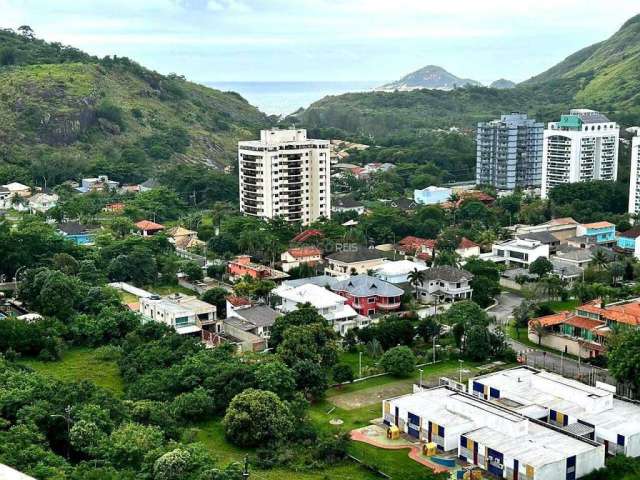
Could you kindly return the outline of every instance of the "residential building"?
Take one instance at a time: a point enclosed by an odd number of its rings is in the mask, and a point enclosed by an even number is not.
[[[346,244],[346,249],[329,254],[325,258],[327,265],[325,268],[325,273],[332,276],[351,275],[365,274],[369,271],[381,266],[387,259],[380,251],[350,244]]]
[[[204,325],[210,325],[218,323],[216,317],[216,307],[200,300],[193,296],[185,296],[177,294],[172,296],[162,297],[155,295],[139,298],[139,312],[145,317],[155,321],[160,322],[172,327],[180,334],[188,334],[199,333]],[[214,328],[218,332],[222,330],[222,325],[220,324]]]
[[[448,210],[454,208],[459,208],[464,202],[469,200],[478,201],[488,206],[492,205],[495,201],[494,197],[483,192],[478,190],[462,190],[456,191],[454,186],[454,193],[457,193],[458,199],[454,201],[449,201],[441,204],[441,207]]]
[[[418,206],[417,202],[412,199],[410,199],[403,197],[398,198],[388,202],[388,206],[399,210],[406,213],[410,213],[415,211]]]
[[[514,113],[506,115],[502,115],[500,119],[478,124],[477,132],[476,183],[480,185],[490,185],[501,190],[513,190],[517,188],[540,188],[542,180],[542,162],[544,125],[533,119],[528,118],[526,114]]]
[[[103,209],[104,212],[111,213],[119,214],[124,212],[125,206],[125,204],[121,202],[113,202],[115,203],[110,203],[106,205]]]
[[[561,115],[560,122],[550,122],[544,133],[543,165],[541,197],[546,198],[550,190],[559,184],[582,182],[594,180],[608,180],[613,181],[617,180],[618,156],[619,126],[600,113],[592,110],[582,109],[574,109],[565,115]]]
[[[561,243],[559,239],[551,233],[547,231],[541,231],[537,232],[533,232],[517,235],[518,238],[525,240],[538,241],[543,244],[549,246],[549,250],[550,254],[555,254],[557,250]]]
[[[189,250],[195,248],[204,248],[206,244],[205,242],[198,239],[198,235],[196,231],[190,230],[180,226],[171,228],[167,232],[170,243],[174,244],[177,249]]]
[[[453,453],[457,458],[486,470],[496,478],[527,480],[563,480],[580,478],[603,466],[605,462],[604,446],[586,438],[575,435],[508,409],[503,406],[446,386],[424,390],[414,387],[414,393],[384,400],[382,404],[382,414],[385,425],[395,425],[410,437],[425,443],[435,443],[438,451]]]
[[[332,211],[337,213],[348,212],[352,211],[360,215],[364,214],[366,209],[363,203],[354,199],[350,196],[341,196],[339,197],[335,197],[332,202]]]
[[[556,259],[583,269],[587,267],[592,261],[595,253],[599,251],[603,252],[612,262],[615,257],[615,253],[611,250],[606,248],[587,246],[583,248],[567,244],[568,245],[562,245],[551,259]]]
[[[423,189],[414,189],[414,201],[419,204],[431,205],[443,203],[449,200],[453,192],[452,188],[434,186],[430,186]]]
[[[268,349],[268,341],[270,337],[270,331],[275,321],[281,314],[277,311],[267,306],[261,305],[244,304],[242,301],[240,305],[234,305],[234,302],[227,301],[227,317],[224,321],[224,331],[226,336],[236,343],[241,351],[250,351],[257,352]]]
[[[237,280],[247,275],[255,279],[270,280],[278,281],[289,277],[289,275],[285,273],[267,266],[252,262],[250,255],[240,255],[228,263],[227,270],[232,280]]]
[[[385,313],[399,309],[401,304],[401,298],[404,293],[402,289],[380,279],[363,274],[345,279],[334,284],[331,288],[333,291],[347,299],[346,303],[355,309],[358,314],[365,316],[371,316],[381,311]]]
[[[318,285],[311,283],[308,283],[296,286],[282,285],[273,290],[272,294],[278,298],[279,304],[276,308],[285,313],[297,310],[299,305],[310,304],[323,316],[336,332],[343,336],[352,328],[361,328],[367,326],[371,323],[370,318],[359,315],[348,303],[346,298]]]
[[[588,246],[605,246],[610,247],[616,245],[616,225],[609,222],[602,221],[598,222],[578,225],[575,238],[568,239],[568,243],[581,248],[585,248]]]
[[[639,171],[640,155],[640,127],[635,127],[631,129],[628,129],[633,135],[631,142],[631,157],[630,180],[628,212],[640,216],[640,175]]]
[[[152,236],[164,230],[166,228],[162,225],[148,220],[143,220],[136,223],[135,224],[136,229],[139,231],[140,235],[144,237]]]
[[[579,222],[570,217],[565,217],[551,220],[538,225],[515,225],[514,232],[516,236],[523,236],[532,233],[539,233],[543,232],[550,233],[562,243],[568,239],[577,235],[577,227]]]
[[[91,232],[95,227],[83,225],[77,222],[65,222],[57,224],[56,228],[59,234],[79,245],[92,245],[94,236]]]
[[[640,457],[640,404],[622,399],[615,395],[615,386],[598,382],[593,386],[549,372],[522,366],[481,376],[469,380],[469,388],[475,396],[489,400],[493,403],[534,420],[539,420],[580,438],[586,438],[603,446],[606,454],[622,454],[632,457]]]
[[[50,209],[56,206],[59,199],[59,195],[52,193],[40,192],[35,194],[28,199],[28,203],[29,209],[31,213],[44,213]]]
[[[82,178],[80,186],[75,189],[81,193],[88,193],[94,191],[105,191],[118,189],[119,183],[116,181],[109,180],[108,176],[104,175],[99,175],[101,176],[90,178]]]
[[[28,198],[31,194],[31,188],[25,185],[18,182],[13,182],[8,184],[1,186],[8,191],[11,196],[16,196],[24,198]]]
[[[437,249],[437,241],[433,239],[426,239],[418,237],[409,236],[402,239],[395,247],[396,252],[405,256],[405,258],[415,258],[428,263],[432,260],[434,253]],[[480,249],[479,245],[470,240],[465,237],[462,237],[458,246],[456,252],[462,259],[466,259],[480,255]]]
[[[291,287],[295,287],[311,283],[312,284],[320,286],[329,289],[336,283],[349,277],[348,275],[344,275],[336,277],[324,274],[324,275],[288,280],[283,280],[282,285]]]
[[[616,245],[617,249],[623,253],[628,253],[633,254],[636,258],[640,258],[640,225],[621,233],[617,234],[617,243]]]
[[[389,261],[374,269],[373,274],[376,277],[393,284],[398,284],[407,283],[409,280],[409,274],[416,270],[420,272],[427,270],[427,267],[422,263],[415,262],[408,260],[399,260],[397,261]]]
[[[293,269],[305,264],[311,267],[314,267],[322,262],[322,253],[319,248],[311,246],[305,247],[296,247],[290,248],[281,254],[282,269],[284,272],[288,272]]]
[[[262,130],[260,140],[239,142],[238,147],[240,191],[240,209],[244,214],[264,218],[281,217],[290,222],[299,222],[306,225],[322,217],[330,218],[331,212],[330,167],[330,155],[329,140],[308,140],[306,129],[282,130]]]
[[[418,298],[423,303],[430,303],[434,302],[439,303],[453,302],[472,298],[473,290],[470,283],[474,276],[468,271],[450,266],[438,266],[430,268],[423,273],[423,283],[417,285],[418,291]]]
[[[322,231],[315,229],[308,229],[302,231],[291,239],[291,242],[296,243],[305,243],[319,241],[325,236]]]
[[[517,238],[493,244],[491,253],[480,255],[481,258],[499,263],[505,263],[508,265],[519,266],[527,268],[539,257],[549,258],[549,246],[537,240],[526,240]]]

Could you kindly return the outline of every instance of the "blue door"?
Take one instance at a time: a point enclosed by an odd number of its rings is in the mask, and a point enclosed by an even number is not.
[[[576,458],[577,457],[573,456],[572,457],[568,457],[566,463],[566,480],[575,480],[576,478]]]
[[[419,438],[420,417],[408,411],[408,434],[415,438]]]
[[[504,460],[504,457],[502,453],[487,447],[488,463],[488,472],[500,478],[503,478],[503,472],[504,468],[503,464]]]

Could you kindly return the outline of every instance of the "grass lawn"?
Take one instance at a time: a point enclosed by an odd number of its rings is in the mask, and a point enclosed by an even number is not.
[[[119,291],[120,298],[122,303],[125,304],[136,303],[140,300],[137,296],[127,292],[121,291]]]
[[[560,312],[574,309],[580,305],[579,300],[575,299],[571,299],[564,301],[552,301],[544,302],[543,304],[548,306],[555,312]]]
[[[181,286],[177,284],[171,284],[167,285],[152,285],[143,288],[150,292],[160,295],[169,295],[175,293],[180,293],[186,295],[198,295],[193,291],[188,289]]]
[[[341,363],[348,364],[352,369],[356,378],[358,377],[359,369],[359,352],[341,352],[339,355],[338,362]],[[362,354],[362,366],[363,370],[368,367],[374,367],[378,360],[371,357],[366,353],[364,351]]]
[[[20,360],[21,364],[31,367],[38,373],[68,382],[86,380],[90,381],[113,392],[116,396],[123,396],[123,384],[115,361],[106,361],[98,358],[94,350],[86,348],[72,348],[64,353],[60,360],[50,362],[27,358]]]

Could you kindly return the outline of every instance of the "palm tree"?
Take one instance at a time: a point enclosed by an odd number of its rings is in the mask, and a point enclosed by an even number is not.
[[[602,249],[598,249],[593,253],[591,262],[598,271],[606,268],[609,262],[609,258],[607,254]]]
[[[422,286],[424,281],[424,271],[419,271],[416,267],[413,271],[409,272],[408,277],[409,283],[414,287],[416,300],[418,297],[418,286]]]

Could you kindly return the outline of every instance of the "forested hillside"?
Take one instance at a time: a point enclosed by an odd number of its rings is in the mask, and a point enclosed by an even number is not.
[[[128,58],[108,57],[97,59],[71,47],[48,43],[38,39],[28,29],[18,33],[3,29],[0,33],[0,184],[15,180],[30,184],[46,182],[51,185],[82,175],[106,174],[118,181],[132,182],[147,179],[165,166],[180,163],[206,164],[220,168],[233,162],[237,140],[255,135],[258,130],[268,124],[268,118],[236,93],[219,91],[189,82],[177,75],[164,76],[143,67]]]

